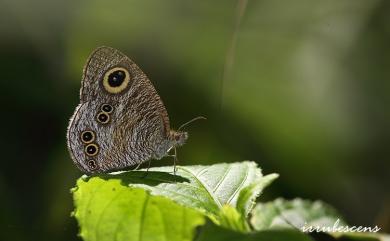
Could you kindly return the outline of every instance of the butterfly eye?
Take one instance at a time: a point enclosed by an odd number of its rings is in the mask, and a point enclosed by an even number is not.
[[[174,137],[176,141],[179,141],[180,139],[180,135],[177,135]]]
[[[126,89],[126,88],[129,84],[130,80],[130,75],[128,71],[124,68],[120,67],[114,67],[106,72],[103,79],[103,85],[104,89],[110,93],[115,94],[119,93]]]
[[[95,144],[90,144],[86,146],[85,149],[85,153],[89,156],[94,156],[98,153],[99,149],[99,147]]]
[[[83,131],[81,134],[81,140],[82,142],[88,144],[86,143],[90,143],[94,141],[95,139],[95,135],[93,131]]]
[[[93,170],[97,168],[97,165],[95,160],[91,159],[87,161],[89,162],[87,163],[89,167]]]
[[[101,109],[103,112],[110,113],[113,111],[113,107],[111,105],[107,104],[103,104],[101,107]]]
[[[110,117],[107,113],[103,112],[99,112],[101,113],[98,113],[97,118],[98,122],[103,123],[101,124],[106,124],[110,121]]]

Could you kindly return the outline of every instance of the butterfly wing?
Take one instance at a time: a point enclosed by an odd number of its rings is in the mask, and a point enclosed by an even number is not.
[[[77,108],[71,120],[68,130],[68,146],[73,160],[80,169],[88,173],[103,172],[125,168],[148,160],[152,158],[161,158],[171,146],[168,136],[170,130],[168,114],[162,101],[149,79],[135,63],[119,51],[109,47],[100,47],[93,52],[89,58],[83,72],[82,86],[80,92],[80,104]],[[84,142],[82,134],[89,131],[96,137],[91,141]],[[112,106],[112,110],[104,109],[104,105]],[[96,154],[92,151],[98,149]]]

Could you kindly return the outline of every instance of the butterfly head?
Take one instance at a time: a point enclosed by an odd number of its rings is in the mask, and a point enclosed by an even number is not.
[[[188,133],[186,132],[179,131],[175,131],[171,130],[168,138],[173,142],[173,146],[180,146],[184,145],[186,141],[188,138]]]

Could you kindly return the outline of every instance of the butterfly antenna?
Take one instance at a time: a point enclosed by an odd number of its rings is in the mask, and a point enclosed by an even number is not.
[[[201,119],[206,120],[207,120],[207,118],[202,116],[197,116],[199,117],[196,117],[185,123],[181,125],[178,129],[178,131],[179,131],[186,126],[191,123],[198,120],[203,120]]]

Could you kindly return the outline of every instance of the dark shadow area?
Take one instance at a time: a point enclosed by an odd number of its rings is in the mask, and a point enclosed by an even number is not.
[[[121,180],[121,185],[128,186],[132,184],[143,184],[151,186],[156,186],[163,183],[176,183],[189,182],[189,179],[185,177],[180,175],[180,172],[178,172],[174,175],[166,172],[154,171],[127,171],[129,172],[124,172],[116,174],[101,174],[95,176],[105,180],[116,179]]]

